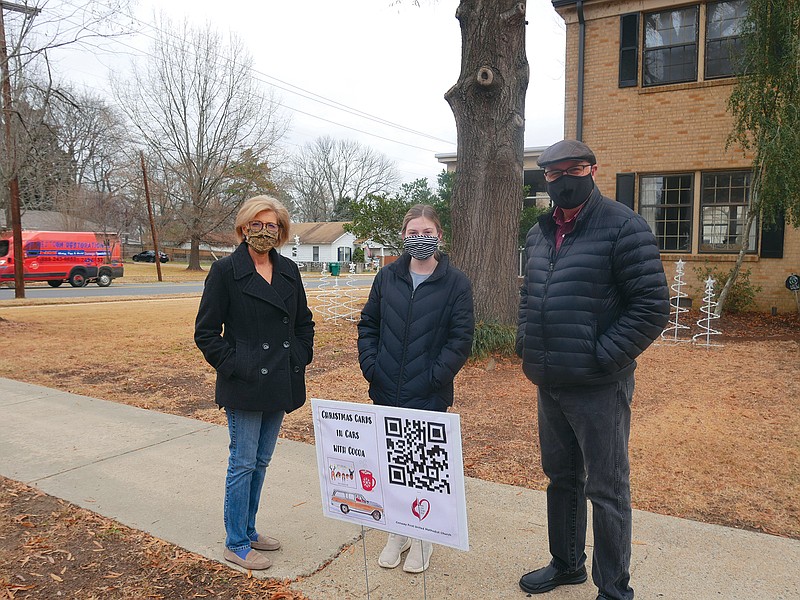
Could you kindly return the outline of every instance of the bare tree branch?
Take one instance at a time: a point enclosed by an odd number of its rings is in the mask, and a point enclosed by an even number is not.
[[[352,140],[335,140],[327,135],[304,146],[292,161],[294,203],[298,210],[298,217],[308,221],[326,221],[336,219],[350,219],[346,203],[361,200],[370,195],[386,195],[398,184],[399,178],[395,163],[383,155]]]
[[[286,131],[287,121],[281,117],[279,104],[270,94],[265,94],[251,74],[251,57],[239,40],[233,37],[226,43],[209,25],[202,29],[193,29],[186,23],[177,28],[163,18],[158,27],[151,57],[143,67],[134,66],[132,78],[128,81],[112,80],[112,87],[119,103],[139,134],[152,159],[157,159],[160,165],[152,171],[167,179],[163,188],[172,202],[169,210],[186,225],[182,235],[191,242],[189,269],[199,269],[199,245],[207,234],[226,222],[247,193],[256,191],[253,186],[242,182],[242,178],[259,181],[259,189],[273,185],[265,175],[280,158],[278,143]]]

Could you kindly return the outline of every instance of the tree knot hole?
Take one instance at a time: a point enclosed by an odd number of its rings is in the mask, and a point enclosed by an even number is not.
[[[483,86],[489,86],[493,83],[494,75],[492,70],[488,67],[484,66],[478,70],[477,79],[478,83]]]

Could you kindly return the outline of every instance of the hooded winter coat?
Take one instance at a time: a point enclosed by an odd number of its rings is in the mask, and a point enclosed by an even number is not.
[[[636,366],[635,358],[644,351],[663,330],[669,318],[669,292],[656,240],[647,222],[639,215],[622,204],[603,197],[596,185],[579,214],[573,231],[565,237],[559,251],[555,249],[556,226],[551,212],[542,215],[527,235],[525,276],[521,290],[516,351],[523,360],[523,370],[528,378],[538,385],[559,386],[577,386],[598,385],[620,380],[633,372]]]
[[[269,251],[274,271],[271,284],[258,274],[246,243],[242,242],[233,254],[213,263],[207,277],[195,324],[195,342],[209,364],[217,371],[216,402],[219,406],[252,411],[293,411],[306,401],[305,368],[312,360],[313,352],[314,325],[297,265],[274,250]]]
[[[358,326],[359,361],[363,375],[370,384],[369,395],[375,404],[427,410],[444,411],[453,404],[454,393],[453,380],[466,361],[471,350],[474,327],[472,288],[468,279],[462,272],[451,265],[447,256],[441,253],[435,271],[414,290],[409,269],[411,257],[405,252],[398,260],[381,269],[376,276]]]

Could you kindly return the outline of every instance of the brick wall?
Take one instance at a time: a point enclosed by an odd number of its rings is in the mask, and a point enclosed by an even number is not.
[[[584,85],[583,139],[594,151],[598,159],[597,184],[605,195],[615,198],[616,173],[633,172],[638,174],[695,172],[695,194],[693,224],[693,254],[663,253],[662,257],[670,282],[674,272],[674,262],[681,258],[687,262],[687,282],[697,284],[692,268],[706,262],[726,269],[734,265],[735,254],[697,254],[700,217],[699,200],[699,173],[706,170],[721,169],[748,169],[752,161],[738,148],[724,149],[733,121],[725,106],[735,82],[732,78],[648,87],[618,88],[620,15],[643,10],[656,10],[681,4],[675,2],[648,0],[644,2],[593,2],[585,6],[586,32]],[[783,285],[790,272],[800,273],[800,230],[786,226],[783,259],[766,259],[748,255],[743,268],[751,269],[751,281],[763,288],[757,298],[758,310],[768,311],[774,306],[781,312],[796,311],[794,296]],[[566,65],[565,138],[576,136],[578,31],[577,17],[574,8],[561,8],[560,12],[567,24]],[[639,71],[642,58],[639,51]],[[636,195],[638,204],[638,176]]]

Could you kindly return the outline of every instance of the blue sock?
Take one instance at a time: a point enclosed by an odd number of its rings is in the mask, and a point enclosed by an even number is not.
[[[249,538],[251,541],[252,542],[257,542],[258,540],[258,534],[259,533],[255,532],[249,536]]]
[[[233,551],[238,557],[244,560],[246,559],[247,555],[250,551],[250,549],[249,548],[245,548],[237,551]]]

